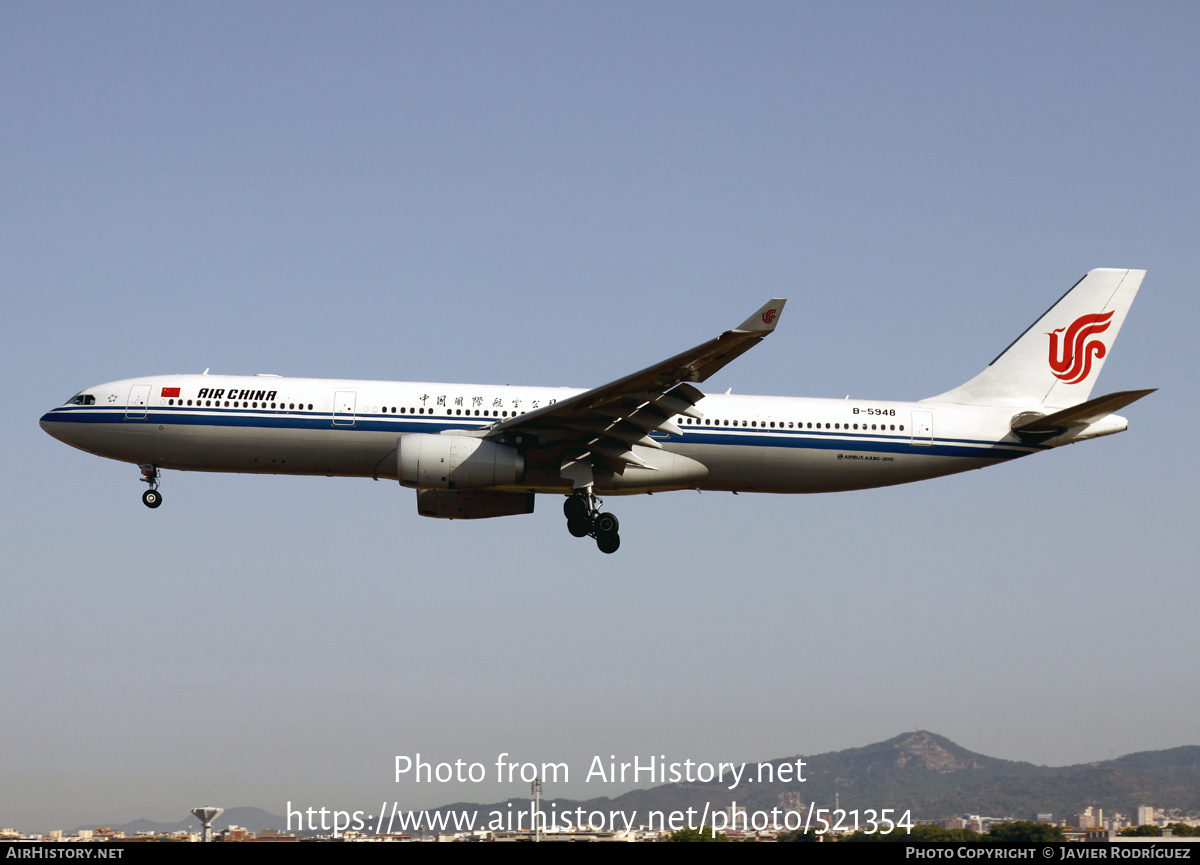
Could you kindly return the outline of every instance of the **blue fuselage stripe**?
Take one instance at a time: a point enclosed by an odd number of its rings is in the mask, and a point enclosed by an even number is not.
[[[478,429],[484,426],[479,419],[382,415],[337,415],[327,412],[262,411],[216,408],[147,408],[144,416],[128,417],[126,407],[114,407],[107,409],[64,407],[55,409],[42,416],[42,422],[55,423],[196,426],[272,430],[336,430],[392,433],[398,435],[413,433],[437,433],[447,429]],[[654,439],[664,444],[812,449],[1002,460],[1021,457],[1045,448],[1041,446],[981,440],[938,438],[916,444],[910,436],[888,436],[872,432],[860,433],[824,431],[696,429],[686,428],[681,435],[652,434]]]

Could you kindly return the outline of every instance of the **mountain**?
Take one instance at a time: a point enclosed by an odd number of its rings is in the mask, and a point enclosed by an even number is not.
[[[734,791],[725,784],[670,784],[630,792],[612,799],[603,798],[579,802],[556,799],[560,813],[565,807],[604,810],[673,811],[710,804],[713,809],[726,808],[734,801],[751,812],[781,807],[787,794],[792,794],[792,807],[834,808],[911,810],[913,820],[937,820],[970,814],[1027,819],[1038,813],[1051,813],[1060,818],[1093,806],[1130,815],[1138,805],[1200,813],[1200,746],[1131,754],[1114,760],[1063,767],[1048,767],[990,757],[967,750],[946,738],[927,731],[916,731],[864,747],[813,755],[796,755],[764,761],[775,767],[803,759],[805,783],[744,782]],[[468,805],[460,803],[436,810],[445,811],[470,809],[507,811],[506,805]],[[754,780],[758,764],[749,763],[745,774]]]
[[[818,802],[818,807],[838,796],[842,809],[894,807],[912,810],[916,819],[940,819],[969,813],[1027,818],[1036,813],[1052,813],[1059,817],[1080,811],[1089,805],[1129,814],[1140,804],[1200,812],[1200,747],[1194,746],[1128,755],[1114,760],[1063,767],[1049,767],[992,758],[970,751],[945,738],[926,731],[917,731],[865,747],[807,757],[806,784],[792,786],[805,799]],[[784,791],[782,785],[766,786],[755,791],[755,807]]]

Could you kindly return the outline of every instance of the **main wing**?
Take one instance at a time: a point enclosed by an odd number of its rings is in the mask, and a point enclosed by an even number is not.
[[[621,475],[629,465],[646,466],[646,462],[633,452],[634,445],[662,449],[649,433],[682,434],[670,418],[679,414],[699,419],[702,415],[694,406],[704,395],[689,383],[702,382],[755,345],[774,330],[787,299],[776,298],[769,301],[736,328],[662,362],[602,386],[502,422],[489,429],[485,437],[520,443],[523,447],[562,448],[561,472],[581,487],[591,483],[591,468],[602,468]]]

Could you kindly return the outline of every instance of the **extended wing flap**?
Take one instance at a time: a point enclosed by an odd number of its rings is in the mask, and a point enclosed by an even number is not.
[[[661,445],[647,435],[645,430],[621,420],[591,421],[572,421],[563,423],[565,428],[585,433],[592,433],[630,446],[635,444],[661,450]]]
[[[704,415],[693,407],[694,401],[679,398],[673,390],[667,393],[642,393],[629,395],[629,399],[634,400],[639,399],[662,410],[667,414],[678,414],[690,417],[694,419],[701,419]]]

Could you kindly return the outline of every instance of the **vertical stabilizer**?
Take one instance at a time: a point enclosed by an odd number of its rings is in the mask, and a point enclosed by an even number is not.
[[[1065,408],[1087,401],[1145,274],[1145,270],[1097,269],[1088,273],[976,377],[955,389],[923,401],[977,405],[1026,405],[1037,403],[1050,408]]]

